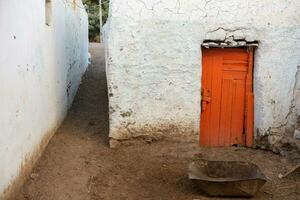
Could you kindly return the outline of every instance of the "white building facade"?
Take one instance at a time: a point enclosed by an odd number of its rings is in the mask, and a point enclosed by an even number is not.
[[[0,125],[1,129],[0,140],[0,199],[7,199],[21,185],[30,172],[34,164],[64,118],[72,102],[83,75],[88,65],[88,21],[87,14],[80,0],[43,0],[39,1],[33,0],[22,1],[16,0],[0,1],[0,90],[1,94],[0,103]]]
[[[253,134],[257,144],[266,139],[267,146],[278,152],[275,146],[284,136],[292,136],[297,128],[297,114],[299,118],[299,85],[300,75],[299,71],[300,61],[300,2],[291,0],[284,1],[236,0],[191,0],[187,1],[179,0],[110,0],[110,16],[106,25],[107,71],[109,90],[110,116],[110,138],[117,140],[122,140],[147,135],[152,136],[170,134],[200,134],[201,102],[202,52],[201,44],[222,43],[227,47],[245,46],[249,44],[259,45],[254,50],[253,92],[254,96],[254,115]]]

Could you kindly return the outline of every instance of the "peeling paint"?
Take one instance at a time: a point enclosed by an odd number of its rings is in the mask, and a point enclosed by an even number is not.
[[[132,115],[133,111],[130,109],[129,111],[125,112],[121,112],[121,114],[120,114],[123,118],[128,117],[130,117]]]

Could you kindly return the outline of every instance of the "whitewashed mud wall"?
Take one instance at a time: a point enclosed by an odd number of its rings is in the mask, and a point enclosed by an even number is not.
[[[74,1],[60,0],[52,0],[52,18],[51,26],[45,25],[45,1],[28,0],[24,1],[14,0],[0,1],[0,118],[0,199],[6,198],[19,186],[30,171],[32,166],[65,116],[80,83],[81,77],[88,64],[88,26],[87,15],[80,0]]]
[[[240,39],[259,42],[259,46],[255,53],[254,84],[255,98],[255,135],[268,135],[268,143],[272,144],[280,139],[287,128],[293,132],[295,124],[295,102],[294,95],[296,79],[300,79],[297,69],[300,64],[300,1],[288,0],[284,1],[260,0],[148,0],[111,0],[110,16],[106,29],[107,53],[107,72],[110,95],[110,137],[114,139],[125,139],[141,135],[161,133],[199,133],[201,69],[201,50],[200,46],[204,40],[222,40],[231,41]]]

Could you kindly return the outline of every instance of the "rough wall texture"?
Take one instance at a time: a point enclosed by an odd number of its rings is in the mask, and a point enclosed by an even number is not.
[[[300,1],[288,0],[284,1],[262,0],[188,0],[111,0],[109,21],[106,27],[107,57],[107,71],[110,95],[110,137],[116,139],[124,139],[146,134],[173,132],[188,133],[198,133],[200,109],[201,61],[201,45],[204,40],[212,40],[231,41],[235,40],[258,41],[259,45],[255,52],[254,81],[255,103],[255,136],[268,135],[267,139],[269,144],[276,142],[286,131],[294,129],[296,121],[295,109],[295,85],[299,75],[297,71],[300,64]]]
[[[0,90],[1,94],[0,103],[0,125],[1,129],[0,140],[0,199],[6,197],[19,183],[13,180],[22,180],[21,176],[26,176],[34,163],[63,119],[80,83],[81,76],[87,67],[88,61],[88,30],[87,15],[80,1],[52,1],[52,21],[50,26],[45,25],[45,1],[27,0],[28,1],[11,0],[9,1],[0,1]]]

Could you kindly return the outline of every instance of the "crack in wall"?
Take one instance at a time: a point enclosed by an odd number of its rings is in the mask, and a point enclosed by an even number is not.
[[[220,27],[217,28],[217,29],[210,31],[206,32],[209,33],[211,33],[216,32],[220,30],[222,30],[226,32],[234,32],[244,30],[250,30],[247,28],[240,27],[232,29]]]
[[[269,7],[266,3],[256,0],[255,2],[233,1],[223,4],[221,0],[186,1],[180,0],[167,1],[163,0],[125,0],[115,1],[114,7],[121,7],[113,18],[115,23],[111,23],[113,29],[111,50],[116,59],[111,64],[112,76],[117,76],[113,74],[118,70],[126,76],[131,77],[130,80],[118,80],[117,84],[126,84],[130,87],[123,87],[122,91],[128,92],[129,95],[125,97],[117,92],[118,98],[114,98],[115,102],[120,103],[120,107],[127,107],[129,100],[134,97],[141,101],[136,101],[139,106],[150,93],[155,97],[152,101],[157,101],[167,108],[176,102],[171,100],[168,104],[164,105],[164,96],[156,95],[161,89],[154,86],[158,84],[165,84],[161,77],[172,77],[169,80],[178,79],[183,75],[188,79],[180,84],[185,86],[181,87],[176,84],[164,87],[180,91],[182,95],[181,89],[191,88],[191,92],[184,94],[188,96],[199,90],[193,83],[190,74],[201,74],[199,63],[199,50],[201,42],[207,43],[211,42],[226,47],[242,47],[256,43],[255,39],[259,40],[260,46],[256,54],[255,80],[257,84],[255,87],[257,108],[255,108],[256,126],[261,135],[265,135],[267,139],[269,135],[279,138],[284,135],[286,127],[290,127],[290,119],[294,119],[295,105],[298,101],[295,92],[294,77],[300,76],[298,71],[296,75],[295,63],[297,59],[296,36],[298,31],[293,29],[298,20],[288,13],[283,13],[282,18],[275,14],[273,19],[264,19],[268,15],[272,15],[282,7],[283,3],[277,3]],[[132,134],[136,134],[135,128],[141,125],[139,121],[135,125],[131,125],[133,118],[120,120],[130,124],[121,123],[125,126],[130,128]],[[147,91],[137,97],[129,90],[143,87]],[[157,108],[150,111],[149,118],[157,118],[163,110]],[[190,121],[196,119],[194,112],[187,104],[186,109],[179,114],[186,112],[186,116],[193,115]],[[142,106],[133,111],[137,113],[135,117],[142,119],[146,117],[138,112],[147,110]],[[119,46],[115,47],[119,43],[126,50],[121,52]],[[280,26],[286,19],[291,20],[284,26]],[[288,9],[292,9],[300,4],[296,3]],[[275,88],[280,85],[281,94]],[[114,122],[114,128],[118,128],[118,123]],[[116,114],[116,121],[119,120],[120,116]],[[177,61],[181,65],[173,66]],[[122,65],[126,70],[118,69]],[[110,135],[122,135],[117,132]],[[130,15],[129,20],[123,15]],[[158,76],[154,74],[159,72],[162,76]],[[282,57],[283,53],[290,56]],[[271,33],[266,35],[264,31]],[[142,76],[144,81],[140,81]],[[124,134],[129,131],[124,130]],[[196,78],[193,78],[194,83]]]
[[[289,121],[295,121],[295,119],[290,119],[292,118],[296,118],[296,117],[292,115],[296,115],[297,110],[296,105],[296,97],[297,99],[296,91],[299,90],[297,87],[300,80],[300,66],[297,66],[297,70],[295,74],[295,79],[292,91],[292,97],[289,109],[287,114],[285,118],[285,122],[275,127],[273,127],[270,131],[272,132],[274,131],[278,133],[278,130],[277,131],[273,130],[272,129],[280,129],[279,131],[281,132],[283,130],[280,130],[288,125]]]
[[[251,29],[243,27],[229,28],[219,27],[215,29],[210,31],[207,31],[206,34],[206,38],[213,38],[217,35],[220,35],[219,38],[219,39],[213,41],[216,41],[230,44],[231,42],[233,46],[234,46],[238,45],[236,43],[238,42],[243,43],[243,46],[244,45],[253,43],[253,46],[257,46],[258,42],[259,41],[252,41],[254,40],[248,41],[246,39],[246,35],[245,37],[244,31],[248,31]],[[221,36],[223,37],[221,38],[220,36]]]
[[[177,0],[177,7],[176,5],[177,9],[177,14],[179,14],[181,9],[181,4],[180,0]]]
[[[265,149],[269,149],[276,153],[280,153],[281,155],[289,157],[293,157],[293,159],[300,159],[300,143],[297,139],[294,134],[295,130],[300,126],[298,110],[297,100],[300,94],[296,92],[300,90],[299,86],[300,76],[300,66],[297,66],[297,70],[295,74],[295,79],[292,91],[292,97],[290,105],[289,110],[285,118],[285,121],[279,125],[275,127],[269,127],[267,131],[262,135],[260,133],[256,139],[256,143],[260,148]],[[290,122],[294,124],[292,134],[288,132],[288,127]]]

